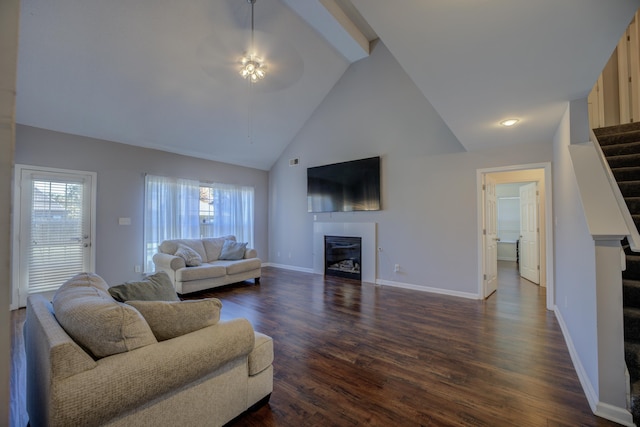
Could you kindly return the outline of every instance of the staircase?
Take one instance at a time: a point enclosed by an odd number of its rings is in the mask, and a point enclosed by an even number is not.
[[[595,134],[617,182],[637,228],[640,224],[640,123],[631,123],[623,125],[594,129]],[[635,423],[640,425],[640,253],[635,253],[630,250],[626,237],[622,242],[626,257],[626,269],[623,273],[623,305],[625,352],[625,357],[631,383],[631,410]]]

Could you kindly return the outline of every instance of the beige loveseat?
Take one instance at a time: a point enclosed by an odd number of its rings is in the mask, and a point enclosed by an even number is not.
[[[149,329],[158,319],[141,315],[130,303],[146,310],[157,305],[164,309],[186,309],[196,312],[200,306],[221,307],[217,299],[190,301],[129,301],[125,304],[111,298],[106,284],[98,275],[82,273],[63,285],[66,293],[54,296],[53,305],[40,294],[28,297],[25,330],[25,344],[27,360],[27,408],[31,427],[48,426],[136,426],[223,425],[253,406],[268,401],[273,385],[273,344],[270,337],[256,332],[245,318],[219,322],[219,313],[207,311],[206,327],[168,339],[155,338],[156,330]],[[167,329],[162,333],[176,333],[176,323],[166,322]]]
[[[177,293],[186,294],[219,286],[240,282],[245,280],[254,279],[258,284],[261,274],[261,261],[257,256],[256,249],[246,248],[241,259],[220,259],[226,241],[236,242],[235,236],[230,235],[216,238],[164,240],[159,246],[158,252],[152,257],[157,271],[165,271],[171,279]],[[185,246],[196,252],[200,258],[200,265],[188,266],[184,258],[176,255],[181,246]]]

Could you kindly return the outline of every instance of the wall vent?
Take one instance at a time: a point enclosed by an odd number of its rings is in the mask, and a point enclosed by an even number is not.
[[[289,162],[289,166],[297,166],[299,163],[299,158],[293,158],[295,159],[290,159]]]

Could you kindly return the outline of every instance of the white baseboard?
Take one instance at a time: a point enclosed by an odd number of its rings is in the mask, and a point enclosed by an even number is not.
[[[629,427],[635,427],[636,425],[633,421],[632,415],[629,411],[624,408],[622,408],[611,405],[605,403],[599,402],[597,405],[596,411],[593,413],[598,416],[615,422],[621,425]]]
[[[375,285],[378,285],[394,287],[439,294],[465,298],[470,299],[482,299],[476,294],[449,290],[399,282],[384,280],[380,279],[376,279]],[[262,267],[272,267],[308,273],[317,274],[312,268],[306,268],[282,264],[272,263],[263,263]]]
[[[313,275],[314,271],[313,268],[306,268],[295,266],[283,264],[273,263],[262,263],[262,267],[273,267],[278,268],[295,271],[307,273],[312,273]]]
[[[459,297],[470,299],[480,299],[478,294],[448,290],[444,289],[418,285],[392,281],[377,279],[375,284],[379,285],[402,288],[419,291]]]
[[[615,422],[628,427],[635,427],[631,414],[627,409],[600,402],[598,394],[592,384],[578,356],[565,322],[559,309],[555,305],[554,311],[568,348],[571,359],[588,402],[593,413],[598,416]]]
[[[499,262],[500,261],[517,261],[517,258],[515,257],[508,257],[502,256],[497,258]]]

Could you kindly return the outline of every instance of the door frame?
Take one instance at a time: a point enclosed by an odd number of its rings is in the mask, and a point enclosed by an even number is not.
[[[90,230],[91,237],[90,266],[90,271],[95,271],[96,245],[95,246],[96,227],[97,173],[95,172],[66,169],[27,165],[23,164],[16,164],[14,169],[13,214],[11,231],[12,249],[12,259],[11,264],[12,270],[11,277],[12,277],[10,310],[14,310],[19,308],[20,294],[20,263],[23,249],[20,245],[20,234],[23,216],[22,207],[22,172],[25,170],[41,171],[45,173],[81,175],[87,175],[91,176],[91,193],[89,202],[91,211]]]
[[[552,183],[551,162],[543,162],[545,163],[526,164],[489,168],[477,169],[476,179],[477,191],[477,221],[478,285],[478,299],[483,299],[484,293],[483,281],[485,254],[482,235],[484,227],[483,212],[484,208],[483,203],[483,195],[482,184],[484,180],[484,175],[494,173],[524,171],[534,169],[542,169],[544,176],[545,206],[544,212],[545,224],[544,234],[545,236],[544,253],[546,267],[545,271],[546,293],[546,309],[553,310],[555,305],[554,288],[554,275],[553,232],[554,224],[553,219],[552,198]]]

